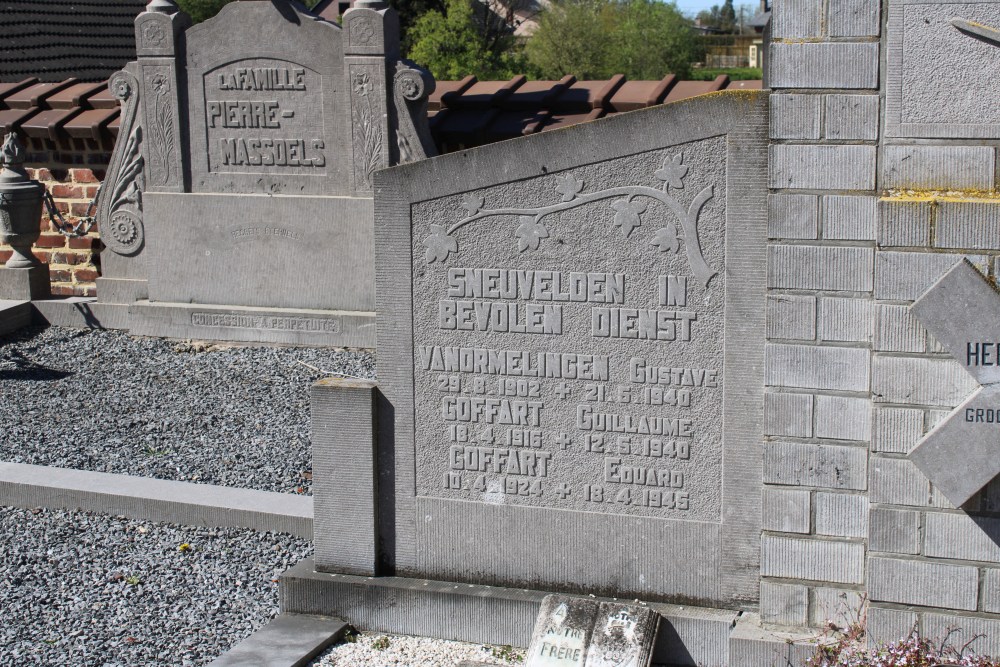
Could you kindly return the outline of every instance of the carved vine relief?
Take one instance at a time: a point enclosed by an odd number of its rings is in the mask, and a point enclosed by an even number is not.
[[[351,68],[352,102],[352,118],[355,128],[354,139],[355,169],[357,182],[359,189],[371,189],[373,173],[384,166],[382,153],[383,133],[373,102],[373,94],[374,85],[368,72],[361,68]]]
[[[148,130],[151,146],[149,175],[153,185],[160,186],[168,184],[171,177],[170,173],[172,157],[175,149],[175,141],[173,123],[171,85],[166,68],[146,69],[147,83],[147,90],[150,94],[149,104],[151,113],[147,113],[147,118],[151,122]]]
[[[611,206],[615,213],[612,223],[629,239],[636,228],[642,225],[642,216],[647,210],[646,198],[658,201],[665,205],[680,224],[680,231],[671,219],[654,233],[650,243],[664,253],[678,252],[682,238],[691,269],[696,278],[706,285],[717,272],[708,266],[702,254],[697,227],[702,206],[714,196],[714,187],[710,185],[701,190],[686,209],[670,192],[670,188],[682,189],[689,167],[683,164],[683,153],[671,157],[665,157],[662,166],[653,173],[662,183],[662,189],[645,186],[626,186],[609,188],[590,193],[584,192],[585,182],[570,174],[556,176],[556,192],[561,195],[561,201],[550,205],[527,208],[484,209],[485,201],[482,196],[473,194],[467,195],[462,205],[469,215],[449,226],[430,224],[431,236],[424,239],[426,262],[446,261],[450,253],[458,253],[458,240],[454,235],[465,226],[483,219],[500,216],[517,216],[518,226],[514,232],[520,252],[538,249],[542,240],[549,237],[549,232],[542,220],[550,214],[613,198]]]

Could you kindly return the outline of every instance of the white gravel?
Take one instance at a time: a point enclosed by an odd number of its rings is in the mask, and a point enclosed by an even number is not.
[[[277,612],[277,576],[312,551],[311,543],[292,536],[239,529],[211,529],[131,520],[93,513],[0,507],[0,654],[3,665],[69,667],[193,666],[207,664],[270,620]]]
[[[474,644],[417,637],[371,633],[361,633],[335,645],[312,663],[312,667],[453,667],[461,661],[471,661],[484,662],[495,665],[523,665],[524,651],[507,647],[485,646]]]
[[[311,455],[309,439],[309,387],[327,372],[374,378],[374,355],[368,352],[325,349],[222,346],[132,337],[117,331],[31,327],[0,338],[0,424],[4,425],[0,446],[0,461],[54,466],[292,493],[311,492]]]

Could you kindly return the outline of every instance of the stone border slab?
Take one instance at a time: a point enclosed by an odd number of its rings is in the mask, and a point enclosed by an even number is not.
[[[526,647],[543,599],[548,592],[397,577],[369,577],[316,573],[312,557],[301,561],[283,574],[280,581],[280,604],[282,613],[329,614],[339,617],[361,630],[413,635],[477,643]],[[653,664],[723,666],[728,666],[729,637],[740,613],[736,611],[651,603],[649,607],[663,617],[653,657]]]
[[[211,663],[208,667],[304,667],[329,646],[343,637],[350,625],[337,619],[304,615],[281,614]]]
[[[281,532],[312,540],[313,497],[245,489],[45,466],[0,462],[0,505],[27,508],[82,509],[132,518],[197,526],[248,528],[263,532]]]
[[[30,324],[32,320],[32,311],[30,302],[24,301],[0,300],[0,335],[10,333],[26,326]]]

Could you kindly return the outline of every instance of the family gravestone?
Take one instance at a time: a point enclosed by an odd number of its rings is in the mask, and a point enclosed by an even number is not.
[[[756,602],[759,592],[766,217],[766,96],[752,94],[691,100],[380,172],[376,179],[376,260],[379,301],[379,387],[327,381],[314,387],[313,408],[316,473],[316,569],[323,573],[380,574],[732,608]]]
[[[374,346],[374,301],[372,173],[377,169],[433,153],[422,106],[434,83],[427,74],[399,59],[397,19],[384,2],[359,2],[344,15],[343,26],[325,21],[286,0],[230,3],[215,17],[194,27],[170,0],[156,0],[135,20],[138,60],[111,78],[110,88],[123,102],[122,127],[99,207],[102,236],[109,250],[98,285],[98,313],[135,334],[320,345]]]

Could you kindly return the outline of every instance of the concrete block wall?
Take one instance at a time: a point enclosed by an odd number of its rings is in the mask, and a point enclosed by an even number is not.
[[[914,445],[978,386],[975,381],[946,353],[911,314],[908,306],[963,256],[995,282],[1000,268],[1000,198],[997,194],[996,141],[885,138],[884,97],[887,5],[874,0],[774,0],[770,57],[771,120],[768,284],[761,619],[772,627],[846,625],[866,618],[870,641],[901,640],[916,626],[926,638],[943,638],[951,627],[959,647],[980,632],[971,649],[1000,656],[1000,481],[993,482],[962,508],[953,508],[907,456]]]
[[[872,357],[877,318],[873,302],[877,223],[877,174],[880,101],[879,78],[881,8],[878,0],[773,0],[769,84],[773,92],[771,99],[769,188],[768,333],[766,364],[764,494],[762,552],[761,620],[769,626],[826,627],[831,620],[842,627],[858,621],[865,594],[869,521],[869,451],[872,438]]]

